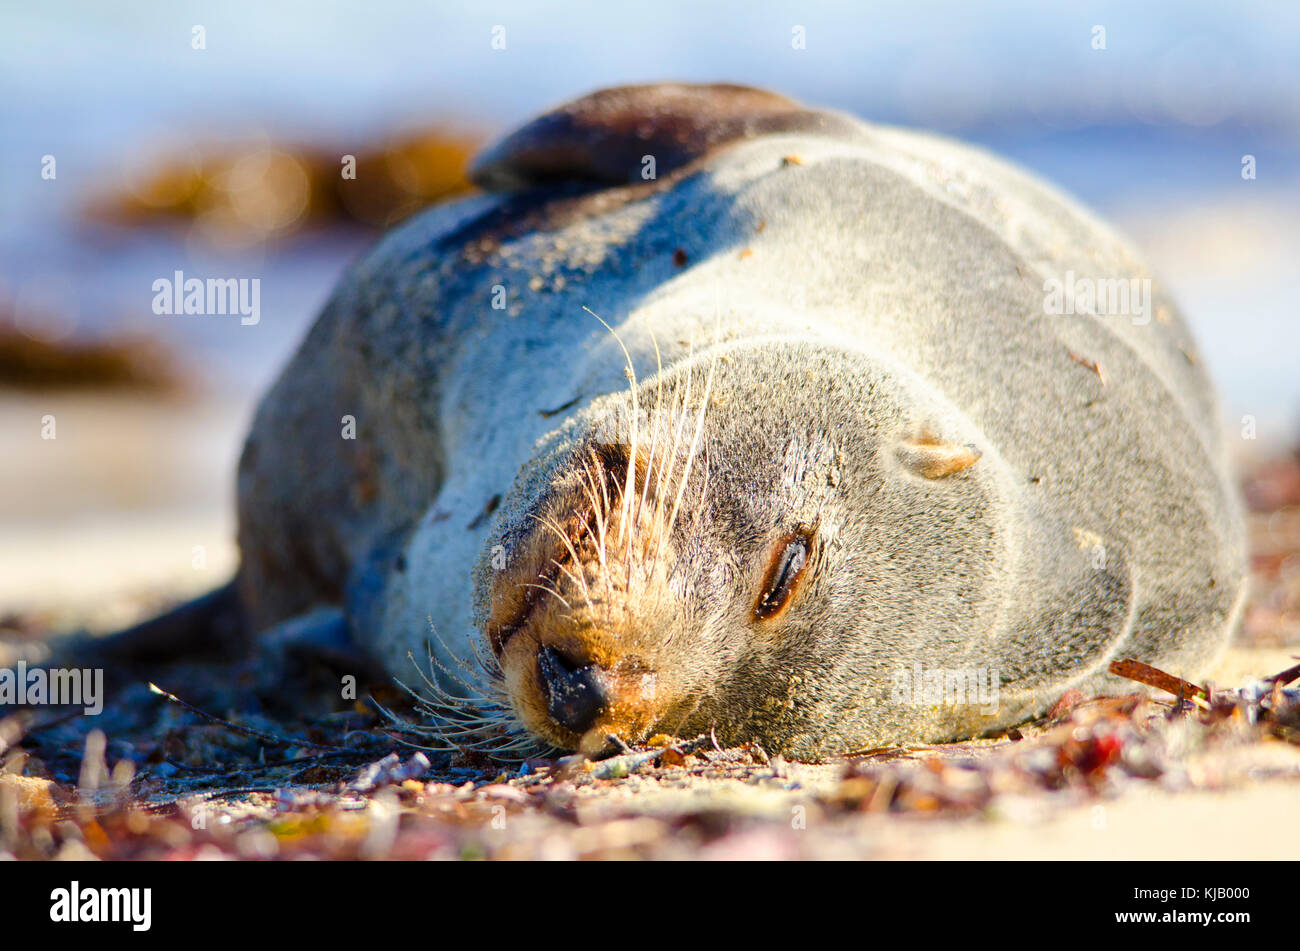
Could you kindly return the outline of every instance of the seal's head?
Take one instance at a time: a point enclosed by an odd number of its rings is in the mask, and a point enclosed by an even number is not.
[[[483,633],[495,654],[514,714],[530,732],[557,746],[596,754],[617,738],[634,743],[658,732],[684,735],[715,729],[720,740],[761,742],[769,750],[820,756],[861,731],[836,717],[860,717],[874,689],[888,690],[891,637],[919,625],[941,630],[986,581],[998,541],[980,513],[989,508],[987,479],[979,477],[979,450],[952,435],[961,423],[947,418],[916,379],[861,353],[794,341],[722,345],[619,396],[596,401],[561,430],[566,449],[522,476],[479,569],[479,599]],[[877,685],[862,668],[864,662],[881,669]]]

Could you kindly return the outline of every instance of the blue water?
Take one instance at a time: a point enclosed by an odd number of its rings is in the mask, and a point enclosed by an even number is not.
[[[1220,204],[1241,193],[1240,155],[1258,154],[1262,173],[1252,193],[1294,202],[1300,184],[1300,4],[1189,2],[1136,11],[1131,3],[1013,3],[921,2],[887,8],[825,3],[660,2],[634,5],[504,2],[457,5],[414,1],[341,3],[69,1],[0,7],[0,301],[46,304],[79,326],[101,329],[130,326],[165,337],[211,384],[251,391],[263,385],[307,326],[338,273],[369,239],[357,233],[319,234],[239,253],[219,252],[175,229],[128,231],[86,224],[77,211],[124,168],[148,166],[162,144],[265,135],[357,151],[385,133],[438,120],[497,131],[555,103],[600,85],[661,79],[745,81],[881,121],[939,129],[982,144],[1041,173],[1108,215],[1129,215],[1135,206]],[[1300,400],[1294,361],[1300,335],[1289,315],[1297,286],[1284,280],[1252,288],[1239,307],[1219,288],[1182,298],[1234,409],[1295,410]],[[179,269],[193,275],[261,277],[263,319],[255,329],[230,321],[166,321],[150,313],[151,281]],[[58,180],[41,181],[39,164],[46,153],[57,157]],[[205,50],[190,45],[195,25],[205,28]],[[1105,26],[1106,49],[1092,48],[1095,26]],[[490,47],[496,26],[505,27],[505,50]],[[803,27],[806,49],[792,48],[795,27]]]

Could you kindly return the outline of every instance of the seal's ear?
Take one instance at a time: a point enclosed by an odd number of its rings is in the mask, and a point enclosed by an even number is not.
[[[896,456],[906,469],[918,476],[929,479],[937,479],[952,475],[969,467],[981,458],[982,452],[974,444],[960,444],[943,441],[926,432],[913,438],[903,440],[896,448]]]
[[[784,132],[817,132],[845,136],[854,128],[850,121],[834,114],[811,110],[781,96],[754,88],[728,84],[695,85],[665,83],[602,89],[538,117],[481,153],[470,168],[470,179],[487,190],[511,190],[549,182],[574,181],[609,186],[649,181],[671,172],[725,144],[765,134]]]

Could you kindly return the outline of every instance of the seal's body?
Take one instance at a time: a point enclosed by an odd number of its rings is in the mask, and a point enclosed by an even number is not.
[[[541,118],[487,153],[475,172],[494,192],[430,210],[389,236],[348,275],[258,413],[240,469],[241,600],[262,628],[320,602],[344,603],[352,632],[405,681],[432,645],[446,667],[481,642],[513,722],[552,745],[595,751],[609,738],[716,729],[718,737],[809,758],[898,742],[948,740],[1011,724],[1046,710],[1067,688],[1105,688],[1109,659],[1128,655],[1193,676],[1230,638],[1244,591],[1243,533],[1210,387],[1176,308],[1110,230],[1043,185],[985,154],[935,137],[863,124],[741,87],[653,86],[604,91]],[[1097,305],[1122,282],[1134,293],[1124,314]],[[1076,307],[1059,308],[1058,281]]]

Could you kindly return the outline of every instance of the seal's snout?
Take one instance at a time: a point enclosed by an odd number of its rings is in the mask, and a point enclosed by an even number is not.
[[[578,665],[555,648],[547,646],[538,652],[538,675],[546,700],[547,713],[552,720],[565,729],[578,733],[585,733],[608,708],[610,701],[609,682],[605,671],[596,664]]]
[[[668,583],[674,567],[680,563],[671,528],[679,499],[692,504],[683,487],[683,458],[668,455],[665,436],[655,442],[655,453],[620,443],[601,443],[581,452],[548,489],[513,536],[503,564],[492,570],[484,634],[496,657],[515,715],[529,730],[557,746],[589,752],[603,748],[612,734],[630,743],[649,735],[677,707],[692,702],[672,659],[665,633],[680,628],[684,597]]]
[[[620,564],[567,564],[564,572],[546,582],[524,582],[524,590],[538,593],[522,603],[517,620],[503,622],[500,631],[493,627],[493,641],[500,644],[499,661],[505,685],[519,718],[530,730],[558,746],[590,753],[604,747],[612,733],[632,743],[649,734],[675,696],[673,675],[662,668],[661,642],[653,633],[664,628],[663,618],[651,622],[637,610],[643,599],[671,608],[670,593],[660,585],[647,589],[635,581],[631,591],[618,585],[627,581],[626,567]]]

